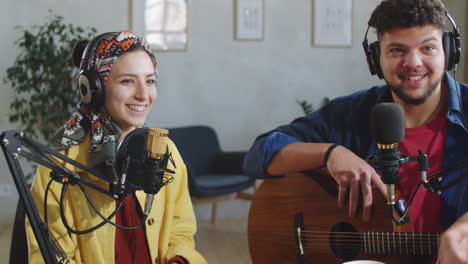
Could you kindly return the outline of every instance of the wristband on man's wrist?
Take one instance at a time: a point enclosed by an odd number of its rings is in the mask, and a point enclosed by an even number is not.
[[[338,146],[339,146],[341,145],[335,143],[333,144],[329,147],[328,148],[324,156],[322,168],[326,168],[327,167],[327,163],[332,151]]]

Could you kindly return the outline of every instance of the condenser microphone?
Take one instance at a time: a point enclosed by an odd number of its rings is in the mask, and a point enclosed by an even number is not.
[[[118,175],[121,175],[121,183],[126,194],[138,190],[143,190],[147,195],[145,201],[144,215],[148,215],[151,209],[154,195],[158,193],[162,187],[171,182],[173,178],[172,175],[175,172],[166,168],[171,157],[167,144],[168,140],[168,130],[155,128],[137,128],[126,136],[119,149],[116,156],[115,168]]]
[[[150,128],[148,134],[146,148],[146,152],[147,158],[146,162],[149,167],[152,171],[152,175],[144,178],[144,182],[143,189],[146,194],[144,214],[148,215],[151,209],[154,197],[164,185],[164,176],[168,162],[169,158],[169,152],[167,144],[168,140],[168,130],[164,129],[154,128]]]
[[[373,155],[366,160],[372,165],[375,166],[380,173],[383,182],[387,185],[387,189],[389,197],[389,204],[392,205],[395,203],[395,185],[398,181],[399,177],[399,171],[402,164],[408,162],[408,156],[401,154],[398,148],[398,144],[402,141],[405,135],[405,121],[404,112],[401,106],[395,103],[379,103],[371,110],[371,118],[370,122],[371,126],[371,134],[377,145],[377,149],[374,155]]]

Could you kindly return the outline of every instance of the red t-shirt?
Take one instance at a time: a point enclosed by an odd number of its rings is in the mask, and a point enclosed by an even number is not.
[[[116,264],[129,264],[134,263],[151,264],[151,258],[146,238],[145,227],[143,226],[133,230],[127,230],[120,228],[116,228],[115,239],[115,256]],[[134,194],[130,194],[125,197],[122,207],[116,215],[116,223],[128,227],[138,226],[142,220],[142,211]],[[120,199],[116,201],[116,207],[120,203]]]
[[[402,154],[417,155],[419,150],[428,155],[429,169],[426,175],[441,171],[443,163],[444,145],[447,128],[447,123],[446,114],[447,108],[444,106],[435,119],[424,125],[419,127],[405,129],[405,138],[399,145],[399,149]],[[419,189],[409,210],[410,221],[415,232],[442,232],[441,213],[441,201],[440,197],[421,186]],[[407,203],[408,203],[417,186],[421,181],[421,174],[419,170],[417,162],[409,162],[401,166],[400,173],[400,179],[395,188],[400,192]]]

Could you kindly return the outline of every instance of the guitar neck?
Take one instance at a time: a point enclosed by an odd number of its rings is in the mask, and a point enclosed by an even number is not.
[[[366,231],[361,233],[361,246],[365,254],[374,255],[406,256],[429,255],[437,255],[439,244],[439,234],[435,233],[425,233],[403,232],[380,232]]]

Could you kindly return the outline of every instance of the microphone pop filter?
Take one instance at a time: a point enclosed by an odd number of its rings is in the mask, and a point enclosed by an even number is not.
[[[146,193],[156,194],[164,186],[172,181],[172,176],[165,173],[174,173],[174,171],[166,169],[170,154],[168,148],[168,130],[157,128],[137,128],[128,134],[124,139],[116,155],[115,164],[115,169],[118,175],[122,175],[126,174],[125,185],[130,191],[135,190],[142,190]]]
[[[370,122],[371,126],[371,134],[375,141],[379,144],[389,144],[400,143],[403,139],[405,135],[405,119],[404,112],[401,106],[395,103],[382,103],[375,105],[371,112],[371,118]]]
[[[131,184],[133,188],[139,190],[143,189],[144,183],[144,164],[146,157],[146,143],[147,143],[149,128],[138,128],[127,134],[122,142],[117,152],[115,162],[115,167],[118,175],[121,175],[124,170],[127,174],[127,181]]]

